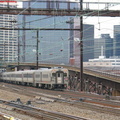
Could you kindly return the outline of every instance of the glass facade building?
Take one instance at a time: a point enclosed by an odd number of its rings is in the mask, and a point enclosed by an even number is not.
[[[83,45],[83,61],[88,61],[88,59],[93,59],[94,57],[94,25],[87,24],[83,24],[83,39],[82,37]],[[75,60],[75,64],[79,65],[80,63],[80,32],[79,30],[77,31],[78,30],[74,31],[73,36],[74,36],[73,45],[74,47],[73,52]],[[75,18],[73,24],[74,22],[74,28],[76,29],[80,29],[80,21],[79,17],[77,18]]]
[[[113,56],[113,40],[110,36],[109,34],[102,34],[101,36],[105,41],[105,54],[106,58],[108,58],[112,56]]]
[[[114,25],[114,56],[120,56],[120,25]]]
[[[101,34],[101,38],[98,38],[94,40],[94,50],[95,50],[94,54],[94,58],[98,58],[101,54],[101,49],[102,51],[103,56],[106,56],[106,58],[108,58],[112,56],[113,56],[113,40],[110,36],[109,34]]]

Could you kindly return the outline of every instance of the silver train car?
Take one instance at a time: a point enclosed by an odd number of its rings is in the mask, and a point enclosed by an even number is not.
[[[6,82],[17,84],[24,85],[32,86],[37,87],[49,89],[66,89],[68,85],[68,70],[64,68],[50,68],[52,69],[47,69],[31,70],[21,71],[7,72],[3,72],[1,75],[1,81]]]

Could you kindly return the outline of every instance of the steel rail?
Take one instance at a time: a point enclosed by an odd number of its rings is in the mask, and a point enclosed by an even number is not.
[[[40,118],[44,118],[45,117],[50,118],[48,117],[55,118],[55,119],[52,120],[56,120],[56,117],[57,118],[61,119],[60,118],[63,120],[69,120],[67,119],[72,120],[87,120],[87,119],[74,116],[61,113],[55,112],[54,112],[47,110],[42,109],[31,106],[20,104],[19,104],[12,102],[4,100],[0,100],[0,104],[4,104],[10,106],[11,106],[15,109],[12,110],[18,110],[22,111],[26,113],[26,112],[30,114],[32,113],[32,116],[34,114],[38,116]]]
[[[113,108],[104,106],[103,105],[99,105],[94,103],[89,103],[86,101],[82,101],[84,102],[78,101],[80,102],[74,102],[74,104],[69,102],[70,103],[66,102],[61,102],[64,104],[68,104],[70,107],[71,105],[79,108],[87,109],[98,112],[103,113],[114,115],[120,116],[120,110],[118,109]]]

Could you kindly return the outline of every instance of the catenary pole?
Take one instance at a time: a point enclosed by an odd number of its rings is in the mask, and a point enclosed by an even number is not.
[[[20,33],[18,29],[18,64],[17,71],[19,71],[19,67],[20,59],[20,35],[19,37]]]
[[[80,78],[81,83],[80,86],[81,84],[80,88],[82,92],[83,90],[83,39],[82,41],[83,37],[83,17],[81,14],[80,19]],[[80,0],[80,10],[83,10],[83,0]]]
[[[38,49],[39,37],[39,30],[37,30],[37,39],[36,52],[36,69],[38,69]]]

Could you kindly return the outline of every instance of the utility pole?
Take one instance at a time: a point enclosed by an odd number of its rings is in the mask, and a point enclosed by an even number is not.
[[[19,71],[19,67],[20,57],[20,38],[19,34],[20,36],[19,31],[18,29],[18,64],[17,71]]]
[[[81,91],[83,91],[83,40],[82,42],[83,36],[83,17],[81,14],[80,19],[80,75],[81,85],[80,89],[81,87]],[[80,0],[80,9],[82,12],[83,8],[83,0]]]
[[[36,69],[38,69],[38,49],[39,37],[39,30],[37,30],[37,39],[36,52]]]
[[[25,61],[25,56],[26,48],[25,47],[26,43],[25,39],[26,41],[26,33],[25,29],[26,21],[26,17],[27,16],[23,15],[23,27],[22,25],[23,29],[22,35],[23,37],[22,36],[23,48],[23,59],[22,57],[23,61],[24,63]]]

